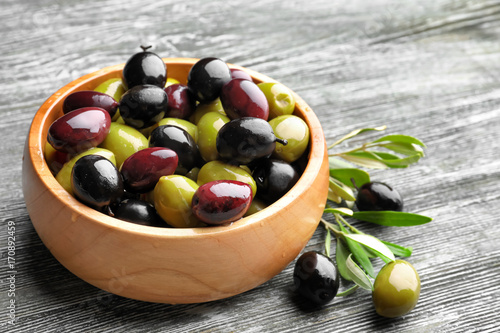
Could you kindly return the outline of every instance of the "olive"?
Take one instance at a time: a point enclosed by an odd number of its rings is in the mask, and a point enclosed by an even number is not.
[[[170,225],[174,227],[185,228],[199,227],[204,225],[192,212],[191,208],[193,195],[199,187],[196,182],[182,175],[171,175],[161,177],[154,189],[153,195],[155,208],[159,215]]]
[[[245,79],[253,82],[253,80],[251,76],[245,71],[240,69],[235,68],[231,68],[230,70],[231,72],[231,76],[232,78]]]
[[[56,175],[56,179],[63,188],[69,193],[73,196],[73,192],[71,186],[71,174],[73,167],[77,160],[84,156],[91,155],[99,155],[106,158],[111,161],[116,166],[116,160],[113,152],[109,150],[101,148],[92,148],[75,156],[65,163],[61,169]]]
[[[123,81],[121,78],[113,78],[105,81],[97,86],[94,90],[94,91],[98,92],[103,93],[112,97],[115,101],[119,101],[126,90],[127,90]]]
[[[161,176],[170,175],[174,173],[178,164],[178,156],[174,151],[168,148],[158,147],[153,147],[140,150],[133,154],[124,161],[120,170],[122,174],[126,190],[135,193],[144,193],[153,190],[157,182]]]
[[[259,161],[252,174],[257,186],[257,196],[266,203],[270,204],[276,201],[283,196],[293,187],[300,177],[300,176],[295,167],[281,160],[273,159],[264,159]]]
[[[269,106],[269,120],[279,116],[284,115],[289,115],[293,113],[295,108],[295,98],[292,92],[286,87],[283,84],[275,82],[265,82],[257,84],[258,86],[264,94],[268,102]]]
[[[196,99],[200,102],[209,102],[214,100],[219,97],[223,85],[231,80],[231,71],[225,62],[220,59],[212,57],[208,57],[199,60],[192,66],[188,74],[187,83],[188,86],[194,94]]]
[[[197,125],[202,116],[209,112],[217,112],[221,114],[222,115],[226,116],[226,114],[224,110],[221,102],[219,98],[218,98],[213,101],[205,103],[199,103],[196,108],[195,112],[193,113],[189,119],[191,122]]]
[[[245,117],[232,120],[224,125],[219,131],[216,141],[216,148],[221,158],[225,160],[242,164],[248,164],[259,158],[270,156],[274,150],[277,142],[286,144],[286,141],[280,139],[275,136],[271,126],[268,122],[259,118],[249,117]]]
[[[421,285],[419,275],[413,266],[409,263],[403,260],[396,260],[386,264],[378,273],[374,285],[372,295],[372,299],[377,313],[382,316],[392,318],[402,316],[410,312],[417,304],[420,294]]]
[[[85,204],[97,210],[101,211],[113,204],[119,202],[122,197],[124,192],[123,181],[120,173],[114,164],[105,157],[97,155],[86,155],[77,160],[73,167],[71,175],[71,186],[75,197]]]
[[[358,190],[356,201],[357,208],[361,211],[402,211],[403,207],[403,202],[402,198],[398,192],[387,184],[380,182],[370,182],[362,185]]]
[[[168,227],[168,224],[163,221],[156,211],[153,205],[148,202],[142,200],[134,199],[125,199],[118,204],[113,210],[113,217],[125,221],[147,226],[160,227]]]
[[[248,216],[256,213],[262,210],[268,206],[261,200],[255,197],[254,197],[250,205],[250,206],[244,216]]]
[[[231,164],[216,160],[205,163],[201,168],[198,173],[197,178],[197,182],[200,186],[209,182],[217,180],[233,180],[242,182],[246,183],[251,186],[252,192],[254,197],[257,192],[257,186],[250,172],[239,166]]]
[[[126,124],[139,129],[143,129],[154,125],[164,117],[167,111],[168,105],[168,97],[165,90],[153,85],[137,85],[127,91],[122,97],[120,101],[120,114]]]
[[[217,112],[208,112],[199,120],[197,128],[198,128],[198,136],[199,138],[198,145],[201,156],[206,162],[218,159],[219,155],[216,146],[216,141],[218,132],[222,126],[230,121],[229,118]]]
[[[279,138],[287,141],[287,145],[282,145],[281,143],[277,143],[273,154],[274,156],[287,162],[291,163],[299,159],[308,147],[309,141],[309,128],[304,120],[294,115],[282,115],[284,116],[279,116],[269,121],[275,135]]]
[[[90,148],[98,146],[106,137],[110,131],[111,118],[108,112],[104,109],[93,107],[85,107],[73,111],[62,116],[53,122],[49,128],[47,138],[49,143],[57,150],[72,154],[80,153]]]
[[[72,93],[65,98],[63,104],[63,113],[67,113],[74,110],[84,107],[97,107],[101,108],[105,110],[109,113],[112,119],[118,108],[118,102],[114,98],[107,94],[95,91],[90,90],[85,90],[83,91],[77,91]]]
[[[337,294],[339,287],[340,278],[338,269],[332,260],[326,256],[316,251],[310,251],[302,254],[296,262],[293,275],[294,283],[297,292],[302,296],[318,305],[323,305],[332,301]]]
[[[161,58],[156,53],[145,51],[150,48],[150,46],[146,47],[141,46],[143,52],[136,53],[128,59],[123,69],[123,76],[126,86],[130,89],[136,86],[145,84],[152,85],[162,88],[165,87],[167,76],[167,67]]]
[[[269,105],[265,95],[254,82],[244,79],[233,79],[222,87],[220,98],[225,111],[230,119],[235,119],[245,117],[255,117],[267,120],[269,115]]]
[[[170,125],[164,125],[158,127],[152,131],[149,140],[149,147],[162,147],[169,148],[176,152],[178,156],[178,165],[176,171],[179,174],[184,175],[191,169],[199,164],[201,159],[197,144],[189,133],[179,127]]]
[[[111,124],[109,133],[105,140],[101,143],[100,147],[111,151],[115,154],[117,168],[120,168],[125,159],[134,153],[149,146],[147,138],[136,129],[130,126],[124,124],[120,124],[116,122],[112,122]]]
[[[168,117],[178,118],[185,119],[189,118],[194,112],[196,108],[196,101],[193,94],[187,86],[179,84],[173,84],[168,86],[164,89],[168,97],[168,109],[166,115]]]
[[[70,159],[71,155],[67,153],[55,150],[49,142],[45,143],[44,155],[46,162],[49,167],[51,172],[55,175],[59,172],[65,163]]]
[[[192,199],[192,210],[194,215],[202,221],[210,225],[218,225],[231,223],[241,218],[247,211],[252,200],[252,188],[247,184],[242,182],[229,180],[218,180],[204,184],[197,189]]]
[[[158,122],[157,126],[170,125],[176,126],[188,132],[193,138],[196,143],[198,142],[198,126],[192,123],[187,120],[176,118],[166,117],[168,118],[164,118]]]

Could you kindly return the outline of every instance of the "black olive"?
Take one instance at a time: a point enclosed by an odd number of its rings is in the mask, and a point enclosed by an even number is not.
[[[71,177],[71,184],[72,190],[76,198],[85,204],[100,211],[104,211],[106,207],[119,202],[124,193],[124,187],[122,177],[119,171],[111,161],[99,155],[87,155],[77,160],[72,170]]]
[[[169,227],[159,216],[156,211],[153,205],[145,201],[136,199],[125,199],[117,205],[113,211],[113,216],[118,219],[142,225],[158,227]]]
[[[126,86],[130,89],[138,85],[150,84],[162,88],[165,86],[167,77],[167,69],[165,63],[157,54],[146,51],[149,47],[142,47],[143,52],[136,53],[128,60],[123,69],[123,76]]]
[[[201,102],[209,102],[218,98],[221,92],[223,85],[230,81],[232,77],[230,69],[225,62],[217,58],[209,57],[201,59],[194,64],[190,70],[187,84],[189,88],[194,94],[196,99]]]
[[[141,129],[154,125],[164,117],[168,109],[168,95],[163,89],[153,85],[138,85],[125,92],[121,98],[119,107],[120,113],[125,123],[136,128]]]
[[[295,168],[295,167],[281,160],[273,159],[262,159],[257,162],[252,174],[257,186],[257,197],[268,204],[271,204],[283,196],[293,187],[300,177],[300,175]]]
[[[337,267],[331,259],[320,253],[315,251],[311,251],[302,254],[296,262],[293,275],[294,281],[294,285],[298,293],[318,305],[324,305],[331,301],[337,294],[339,287],[339,273]]]
[[[364,184],[358,189],[358,193],[356,203],[357,208],[361,211],[402,211],[403,207],[403,202],[402,198],[398,192],[387,184],[379,182],[370,182]]]

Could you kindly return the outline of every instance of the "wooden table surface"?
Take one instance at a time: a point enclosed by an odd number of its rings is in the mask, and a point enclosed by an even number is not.
[[[91,0],[2,0],[0,7],[0,129],[1,168],[0,205],[0,332],[21,332],[472,332],[498,331],[500,319],[500,227],[500,188],[500,1],[474,0],[429,0],[411,1],[389,0],[191,1]],[[422,295],[416,308],[403,318],[385,319],[375,314],[369,293],[361,290],[319,309],[309,309],[292,291],[293,263],[268,282],[248,292],[228,299],[204,304],[182,305],[153,304],[118,297],[87,284],[62,267],[38,238],[27,213],[21,189],[21,153],[31,120],[41,103],[63,85],[83,75],[106,66],[125,62],[143,44],[151,44],[161,57],[215,57],[256,70],[278,80],[295,90],[317,112],[329,143],[356,128],[388,125],[387,133],[402,133],[417,137],[427,144],[426,157],[413,167],[372,172],[372,179],[390,183],[404,195],[406,210],[435,218],[430,224],[410,228],[380,227],[359,222],[355,226],[382,239],[414,247],[411,261],[422,278]],[[15,222],[15,274],[10,273],[8,262],[8,222]],[[320,227],[304,250],[322,250],[325,233]],[[15,300],[15,325],[8,324],[11,300]],[[379,134],[370,134],[356,139],[343,148],[356,145]],[[9,294],[12,274],[15,278],[15,297]]]

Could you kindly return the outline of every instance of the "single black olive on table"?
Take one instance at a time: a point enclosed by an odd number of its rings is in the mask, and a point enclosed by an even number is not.
[[[167,68],[163,60],[156,53],[146,51],[152,46],[145,47],[141,46],[143,52],[136,53],[128,60],[123,69],[123,79],[129,90],[135,86],[147,84],[156,86],[164,89],[167,78]]]
[[[403,200],[400,194],[390,186],[384,183],[378,182],[370,182],[365,184],[364,184],[358,189],[358,193],[356,201],[356,205],[360,211],[403,211]]]
[[[71,184],[72,190],[76,198],[88,206],[100,211],[105,211],[106,208],[120,201],[124,193],[124,186],[121,174],[113,163],[109,160],[99,155],[86,155],[78,160],[74,165],[71,175]]]
[[[296,262],[293,275],[294,281],[294,285],[298,293],[318,305],[323,305],[332,301],[337,294],[339,287],[339,271],[332,260],[319,252],[311,251],[302,254]]]

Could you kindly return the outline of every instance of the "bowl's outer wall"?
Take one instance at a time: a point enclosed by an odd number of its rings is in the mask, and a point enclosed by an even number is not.
[[[25,146],[23,161],[23,191],[28,212],[34,226],[42,241],[60,263],[80,278],[97,287],[122,296],[145,301],[168,303],[194,303],[210,301],[232,296],[251,289],[265,282],[283,270],[300,252],[305,246],[317,227],[325,205],[328,189],[328,159],[324,135],[318,120],[308,105],[297,96],[296,113],[306,120],[311,130],[311,147],[308,165],[301,178],[288,194],[266,209],[232,224],[232,226],[190,229],[152,228],[123,222],[100,213],[79,203],[60,186],[52,175],[43,157],[43,149],[50,124],[62,114],[61,106],[65,96],[76,90],[90,90],[107,79],[121,76],[122,64],[103,69],[74,81],[58,91],[45,102],[34,117]],[[169,75],[185,83],[189,70],[197,59],[165,59]],[[249,71],[256,82],[273,81],[269,78],[253,71]]]

